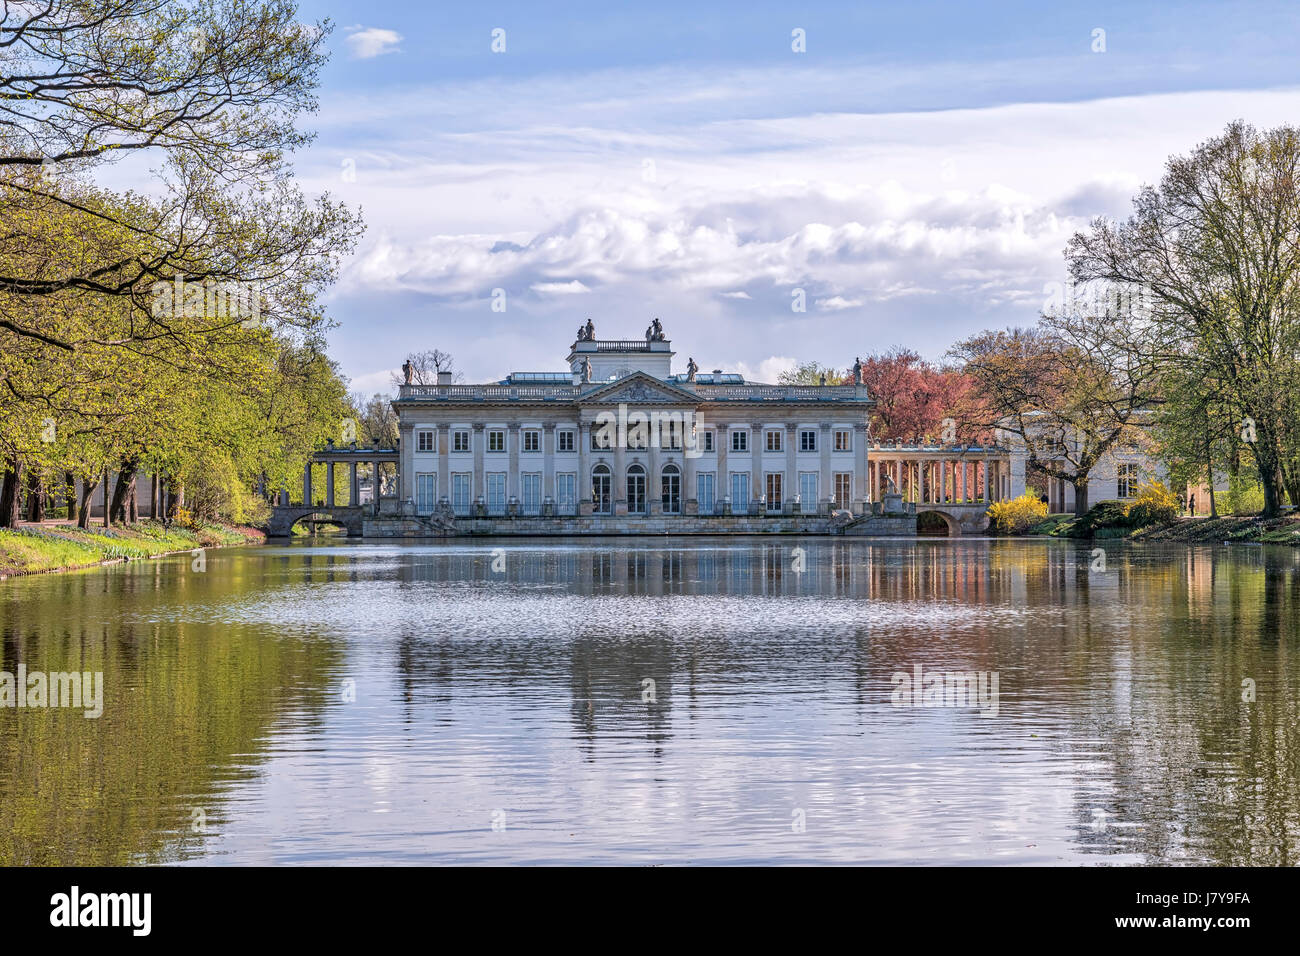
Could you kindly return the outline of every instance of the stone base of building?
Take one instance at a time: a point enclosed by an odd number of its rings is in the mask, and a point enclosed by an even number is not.
[[[457,517],[448,522],[435,518],[374,516],[363,522],[362,536],[369,538],[398,538],[468,536],[692,535],[759,534],[840,534],[894,536],[915,536],[916,520],[914,516],[881,517],[863,516],[846,529],[844,522],[825,515],[752,515],[706,516],[691,515],[599,516],[517,516]]]

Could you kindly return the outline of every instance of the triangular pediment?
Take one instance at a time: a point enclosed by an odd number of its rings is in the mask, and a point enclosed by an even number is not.
[[[683,388],[663,382],[644,372],[634,372],[618,380],[597,386],[579,399],[579,404],[596,403],[615,403],[658,405],[697,405],[702,400],[696,394]]]

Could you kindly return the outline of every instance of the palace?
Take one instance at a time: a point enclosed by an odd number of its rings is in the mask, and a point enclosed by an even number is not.
[[[496,384],[455,385],[445,373],[436,384],[404,383],[394,404],[399,420],[399,498],[412,502],[416,514],[646,518],[665,516],[782,515],[829,515],[833,509],[866,510],[869,497],[867,482],[868,416],[872,403],[863,384],[803,386],[755,384],[734,373],[701,373],[691,359],[684,374],[672,372],[674,352],[657,319],[642,339],[597,339],[592,323],[579,330],[562,372],[515,372]]]

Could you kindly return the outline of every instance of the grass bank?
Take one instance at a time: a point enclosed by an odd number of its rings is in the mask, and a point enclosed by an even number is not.
[[[23,525],[15,529],[0,529],[0,577],[91,566],[114,561],[135,560],[198,549],[257,543],[264,540],[263,533],[254,529],[211,524],[193,528],[184,528],[174,525],[168,530],[161,522],[146,520],[132,525],[81,529],[72,524]]]
[[[1069,538],[1103,539],[1124,538],[1137,541],[1151,541],[1193,543],[1217,543],[1232,542],[1300,545],[1300,516],[1288,515],[1266,520],[1254,515],[1186,518],[1180,517],[1172,521],[1140,528],[1111,525],[1090,526],[1072,514],[1052,515],[1029,530],[1029,535]]]

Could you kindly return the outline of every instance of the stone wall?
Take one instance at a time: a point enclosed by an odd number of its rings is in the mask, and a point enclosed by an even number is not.
[[[713,534],[836,534],[842,532],[828,516],[810,515],[775,516],[713,516],[662,515],[628,517],[532,516],[458,517],[453,520],[457,535],[471,536],[668,535]],[[363,536],[374,538],[443,536],[448,533],[424,518],[377,516],[364,520]],[[852,533],[900,536],[915,535],[915,517],[867,518],[855,525]]]

